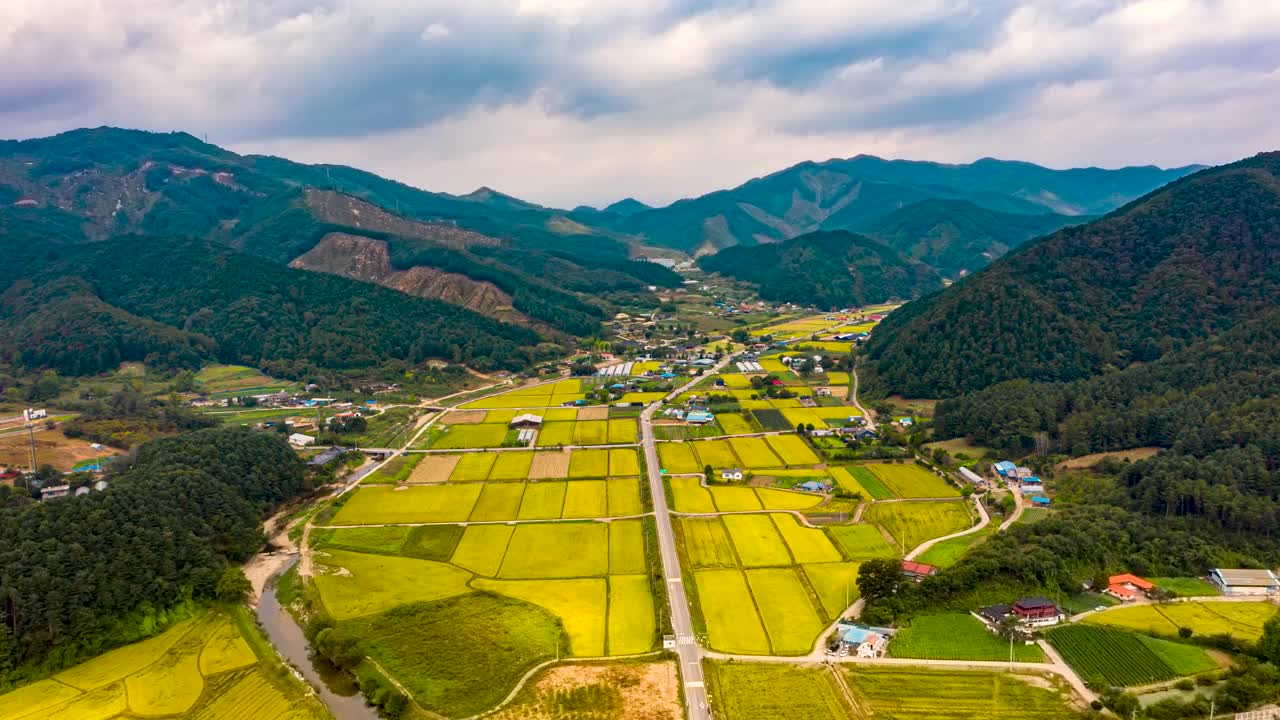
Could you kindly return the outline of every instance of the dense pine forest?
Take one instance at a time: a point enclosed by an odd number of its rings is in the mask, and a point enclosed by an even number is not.
[[[102,492],[50,502],[0,509],[0,687],[63,668],[117,645],[134,641],[160,630],[170,615],[214,595],[217,583],[228,563],[241,561],[262,547],[261,517],[270,508],[304,489],[303,463],[279,436],[242,430],[211,429],[147,443],[130,468],[109,478],[112,487]]]
[[[880,303],[892,299],[909,299],[942,287],[937,272],[920,263],[905,259],[893,249],[877,241],[845,231],[821,231],[794,238],[780,243],[761,246],[741,246],[728,248],[698,261],[701,269],[757,284],[761,298],[769,300],[791,302],[828,309]]]

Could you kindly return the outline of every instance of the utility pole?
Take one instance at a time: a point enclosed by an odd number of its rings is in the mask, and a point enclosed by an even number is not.
[[[37,461],[36,446],[34,438],[34,431],[35,423],[28,421],[26,427],[29,433],[31,471],[34,473],[38,470]]]

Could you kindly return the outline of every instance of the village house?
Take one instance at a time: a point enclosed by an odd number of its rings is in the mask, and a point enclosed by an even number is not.
[[[684,418],[687,423],[697,425],[705,425],[710,423],[714,420],[714,416],[710,413],[705,411],[690,411]]]
[[[46,487],[41,490],[41,501],[66,497],[71,493],[71,489],[70,485],[63,484]]]
[[[1142,596],[1147,596],[1155,589],[1155,585],[1149,581],[1131,574],[1121,574],[1109,577],[1108,586],[1103,592],[1125,602],[1131,602]]]
[[[543,418],[538,415],[530,413],[525,413],[515,417],[510,421],[509,426],[514,429],[536,429],[540,428],[543,422]]]
[[[871,658],[883,656],[893,633],[892,629],[841,622],[837,624],[837,633],[839,634],[838,651],[831,654],[852,655],[859,658]]]
[[[744,479],[744,475],[742,470],[738,468],[730,468],[726,469],[722,469],[720,475],[722,480],[729,481],[740,481]]]
[[[908,578],[918,582],[927,577],[935,575],[939,572],[938,568],[932,565],[911,561],[903,561],[901,564],[901,570],[903,575]]]
[[[998,605],[982,608],[978,612],[979,617],[994,626],[999,626],[1005,618],[1011,616],[1015,618],[1018,624],[1028,627],[1045,627],[1055,625],[1065,620],[1065,614],[1051,601],[1042,597],[1029,597],[1020,599],[1011,605]]]

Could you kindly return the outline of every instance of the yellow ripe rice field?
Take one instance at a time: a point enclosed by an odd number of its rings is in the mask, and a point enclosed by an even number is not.
[[[641,520],[616,520],[609,523],[609,573],[613,575],[624,574],[637,574],[646,572],[643,534]]]
[[[860,596],[856,582],[860,563],[854,562],[839,562],[837,563],[807,564],[802,566],[804,573],[820,599],[825,619],[832,620],[840,616]]]
[[[742,515],[724,515],[721,519],[728,531],[743,566],[747,568],[756,567],[789,565],[793,563],[793,559],[775,525],[767,514],[746,514]]]
[[[670,477],[669,481],[673,497],[673,508],[676,512],[689,513],[715,513],[717,509],[708,490],[702,487],[698,478],[686,477]]]
[[[1169,603],[1120,607],[1091,615],[1083,621],[1090,624],[1115,626],[1153,635],[1176,636],[1180,627],[1190,627],[1196,635],[1205,636],[1219,634],[1227,634],[1237,639],[1252,642],[1261,637],[1263,626],[1277,611],[1277,607],[1266,602],[1205,601]]]
[[[682,518],[679,520],[687,556],[693,568],[727,567],[736,568],[738,564],[732,541],[719,517],[709,517],[707,518]]]
[[[694,570],[694,577],[701,610],[706,623],[709,645],[714,649],[726,652],[748,654],[768,654],[770,650],[769,640],[757,611],[743,572],[735,569]]]
[[[708,464],[716,471],[736,467],[741,464],[728,441],[722,440],[711,440],[691,443],[697,457],[698,469],[704,469]]]
[[[535,454],[531,452],[509,452],[494,453],[496,457],[487,479],[492,481],[515,480],[523,480],[528,476]]]
[[[485,480],[489,475],[499,453],[478,452],[462,454],[449,478],[451,482],[473,482]]]
[[[782,655],[802,655],[811,651],[815,640],[825,625],[811,605],[807,591],[793,568],[759,568],[745,571],[750,590],[754,596],[774,653]]]
[[[735,435],[748,434],[755,431],[750,422],[742,414],[734,413],[725,413],[715,416],[718,422],[726,435]]]
[[[354,491],[331,522],[335,525],[386,524],[402,523],[457,522],[468,519],[483,487],[478,483],[441,485],[419,485],[397,488],[382,486],[362,487]]]
[[[560,518],[564,507],[564,500],[568,484],[564,482],[540,482],[527,484],[516,520],[543,520]]]
[[[569,478],[602,478],[609,475],[610,455],[611,450],[589,450],[577,449],[572,454],[569,467]]]
[[[963,500],[948,501],[922,501],[872,504],[863,515],[864,521],[882,525],[897,541],[904,551],[908,551],[926,540],[951,534],[971,527],[972,521],[968,507]]]
[[[607,498],[609,517],[622,517],[640,514],[644,512],[640,483],[634,478],[619,478],[607,479]]]
[[[596,522],[528,524],[517,525],[510,542],[498,576],[506,579],[528,579],[594,577],[608,574],[609,560],[609,524]]]
[[[819,504],[823,500],[822,495],[769,488],[758,488],[754,491],[760,499],[764,509],[769,510],[801,510],[810,508]]]
[[[476,589],[497,593],[539,605],[561,618],[574,655],[584,657],[598,657],[605,653],[608,606],[608,591],[606,578],[587,578],[535,580],[492,580],[478,577],[473,584]]]
[[[503,521],[512,519],[518,516],[525,489],[525,483],[486,483],[469,517],[471,522],[484,521]]]
[[[623,655],[644,653],[652,649],[655,643],[656,626],[653,595],[650,589],[648,576],[642,574],[626,575],[613,574],[608,579],[609,600],[608,619],[608,652],[613,655]]]
[[[466,527],[462,536],[449,562],[479,575],[493,577],[497,576],[515,527],[511,525],[494,524],[492,525],[473,525]]]
[[[700,473],[703,468],[698,463],[690,443],[676,443],[667,442],[658,444],[659,459],[668,474]]]
[[[763,468],[780,466],[782,463],[763,438],[755,437],[735,437],[728,440],[744,468]]]
[[[343,620],[384,611],[396,606],[414,602],[423,602],[464,594],[470,591],[467,584],[471,577],[471,573],[448,564],[410,558],[332,550],[316,553],[315,564],[325,569],[314,577],[314,581],[326,610],[334,619]],[[413,583],[402,582],[407,577],[415,578]]]
[[[913,463],[906,464],[875,463],[864,466],[869,470],[886,486],[899,497],[912,498],[960,497],[960,491],[956,488],[928,470]]]
[[[820,463],[819,458],[801,437],[794,435],[767,436],[766,441],[768,445],[782,460],[785,465],[810,465]]]
[[[762,505],[754,490],[750,487],[734,486],[721,486],[715,485],[710,488],[710,493],[718,511],[725,512],[749,511],[762,509]]]
[[[630,477],[639,476],[639,463],[636,450],[628,448],[609,449],[609,476],[614,477],[626,476]]]
[[[792,555],[797,563],[815,563],[838,562],[844,558],[822,529],[803,527],[792,514],[774,513],[771,517]]]
[[[607,487],[604,480],[581,480],[567,483],[561,518],[599,518],[608,516],[607,493]]]

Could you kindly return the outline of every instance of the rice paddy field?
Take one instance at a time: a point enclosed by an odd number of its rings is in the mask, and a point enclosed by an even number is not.
[[[1008,661],[1011,653],[1014,660],[1020,662],[1044,662],[1044,653],[1038,645],[1016,642],[1012,645],[989,630],[979,619],[967,614],[926,615],[913,618],[907,626],[900,629],[889,644],[888,653],[890,657],[941,660],[963,660]]]
[[[1149,604],[1121,607],[1091,615],[1084,620],[1086,624],[1111,626],[1159,636],[1176,636],[1180,627],[1189,627],[1198,635],[1227,634],[1237,639],[1252,642],[1261,637],[1263,624],[1278,611],[1276,606],[1263,602],[1207,602]]]
[[[916,464],[897,464],[877,463],[864,466],[894,495],[904,498],[933,498],[960,497],[960,491],[943,479]]]
[[[747,654],[799,655],[809,652],[826,623],[840,614],[857,596],[856,580],[859,563],[848,562],[823,530],[804,527],[791,514],[761,513],[702,518],[683,517],[677,522],[683,558],[693,577],[697,607],[712,649]]]
[[[896,497],[890,489],[882,483],[880,479],[865,466],[855,464],[855,466],[831,468],[831,474],[840,484],[852,492],[859,493],[865,498],[873,500],[881,500],[892,499]]]
[[[781,459],[785,466],[818,464],[820,460],[804,440],[796,435],[783,435],[779,436],[769,436],[765,439],[767,444]]]
[[[892,535],[905,552],[927,540],[951,534],[971,527],[972,523],[969,509],[963,500],[949,501],[917,501],[872,504],[862,516],[865,522],[878,524]]]
[[[848,557],[861,560],[870,559],[895,557],[901,554],[886,539],[877,526],[863,523],[854,525],[830,527],[828,531]]]
[[[430,484],[393,487],[371,486],[358,488],[330,522],[331,526],[346,526],[476,522],[501,522],[515,520],[540,520],[617,517],[644,513],[639,480],[634,478],[611,478],[607,480],[584,480],[521,482],[478,482],[458,484]]]
[[[418,446],[439,450],[460,449],[493,448],[500,447],[507,437],[510,428],[505,424],[483,423],[479,424],[458,424],[443,426],[438,432],[434,427],[423,436],[425,440],[419,440]]]
[[[726,720],[846,720],[854,716],[835,679],[827,669],[817,666],[796,666],[788,664],[739,663],[709,661],[703,664],[709,688],[719,702],[718,715]]]
[[[364,480],[364,484],[394,484],[398,483],[423,484],[482,482],[515,482],[530,479],[567,479],[622,477],[637,477],[639,473],[638,455],[633,448],[581,449],[543,452],[512,450],[452,454],[438,453],[408,453],[391,460],[387,465]]]
[[[658,448],[659,458],[663,469],[669,474],[678,474],[701,473],[704,467],[699,465],[690,443],[659,443]]]
[[[755,437],[733,437],[729,441],[743,468],[760,468],[779,467],[782,463],[763,438]]]
[[[321,705],[288,675],[260,635],[247,613],[237,610],[234,615],[210,611],[180,622],[152,638],[121,647],[50,677],[0,696],[0,717],[4,720],[96,720],[154,715],[180,715],[184,717],[247,720],[261,717],[306,720],[329,717]]]

